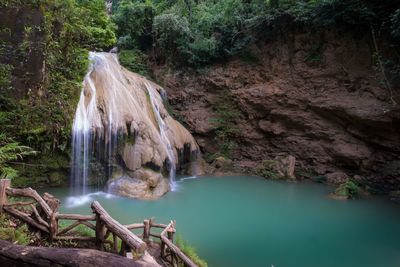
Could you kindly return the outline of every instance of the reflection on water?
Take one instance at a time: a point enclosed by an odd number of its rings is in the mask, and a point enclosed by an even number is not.
[[[171,192],[156,201],[148,201],[119,197],[100,192],[91,193],[81,198],[70,198],[68,188],[53,188],[46,190],[61,199],[60,213],[71,213],[91,214],[90,201],[97,200],[116,219],[123,224],[139,222],[154,216],[156,222],[167,223],[171,220],[176,220],[178,234],[196,248],[200,256],[206,259],[210,266],[272,266],[278,267],[285,266],[374,266],[400,266],[400,208],[383,197],[374,197],[366,200],[340,201],[329,199],[328,194],[334,189],[326,185],[311,183],[288,183],[268,180],[245,176],[235,177],[220,177],[206,176],[195,179],[184,178],[178,181],[179,187],[177,191]]]

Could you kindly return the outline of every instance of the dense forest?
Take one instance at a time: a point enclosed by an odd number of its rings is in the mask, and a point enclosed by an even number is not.
[[[326,0],[300,1],[287,0],[277,1],[242,1],[238,0],[206,1],[183,0],[175,1],[134,1],[113,1],[112,8],[115,13],[111,18],[117,27],[118,47],[122,49],[138,49],[147,53],[151,50],[153,56],[159,60],[165,60],[173,64],[181,64],[195,66],[207,64],[231,56],[247,53],[246,49],[251,42],[272,39],[278,34],[284,34],[297,29],[306,29],[310,31],[322,31],[327,28],[334,26],[344,31],[352,30],[355,35],[361,36],[370,31],[375,31],[376,36],[382,34],[394,42],[399,41],[399,12],[398,5],[393,1],[371,1],[349,0],[344,1]]]
[[[270,41],[294,31],[322,32],[333,27],[342,32],[351,33],[356,39],[368,35],[375,42],[374,53],[376,71],[384,74],[383,84],[391,93],[391,101],[395,103],[393,90],[398,86],[400,71],[399,59],[400,23],[400,10],[396,1],[358,0],[312,0],[308,1],[290,0],[202,0],[127,0],[106,2],[102,0],[34,0],[30,1],[2,0],[0,4],[0,62],[0,111],[1,139],[0,168],[2,177],[15,177],[18,169],[24,176],[16,184],[24,185],[52,180],[52,171],[68,168],[71,139],[71,125],[83,78],[88,68],[88,51],[106,51],[118,46],[121,64],[131,70],[149,76],[148,67],[150,62],[167,65],[171,68],[201,73],[207,65],[234,57],[250,61],[256,57],[249,47],[253,43]],[[30,164],[40,166],[39,171],[47,174],[46,178],[34,178],[37,173],[15,162],[30,153],[37,156],[28,157]],[[316,44],[307,59],[318,61],[321,44]],[[50,182],[63,183],[57,179]]]

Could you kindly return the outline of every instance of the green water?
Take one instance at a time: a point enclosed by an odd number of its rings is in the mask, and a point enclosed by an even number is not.
[[[400,266],[400,208],[383,197],[375,197],[365,200],[339,201],[328,198],[332,188],[323,184],[307,183],[298,184],[272,181],[251,177],[218,177],[207,176],[195,179],[190,179],[180,182],[178,191],[171,192],[157,201],[146,201],[117,197],[111,197],[104,194],[91,195],[89,201],[97,199],[109,213],[123,224],[138,222],[154,216],[156,222],[167,223],[172,219],[177,221],[176,227],[182,238],[197,248],[198,254],[206,260],[210,266],[272,266],[276,267],[293,266]],[[68,206],[66,198],[69,190],[59,188],[46,190],[62,200],[61,213],[90,213],[90,201],[78,207]]]

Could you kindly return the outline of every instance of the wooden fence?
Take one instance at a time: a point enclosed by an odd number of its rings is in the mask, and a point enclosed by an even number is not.
[[[20,189],[10,188],[10,179],[0,179],[0,212],[4,211],[17,218],[27,223],[48,236],[50,241],[65,240],[94,242],[98,250],[102,251],[106,251],[106,244],[110,244],[111,252],[126,256],[128,251],[132,251],[138,253],[142,253],[147,250],[147,243],[151,236],[159,238],[161,242],[161,249],[160,258],[167,264],[174,266],[196,266],[173,242],[175,230],[175,222],[171,221],[168,225],[154,223],[154,217],[141,223],[137,223],[124,226],[110,216],[98,202],[94,201],[91,205],[94,215],[66,214],[61,214],[57,212],[61,201],[50,194],[46,193],[41,196],[31,188]],[[95,237],[74,235],[72,230],[81,224],[95,231]],[[59,220],[73,220],[76,221],[63,229],[60,229]],[[32,199],[27,201],[18,201],[8,202],[8,197],[22,197]],[[143,234],[139,235],[134,234],[130,230],[143,228]],[[163,228],[161,234],[151,232],[151,227],[156,228]],[[118,252],[118,248],[119,238],[122,242]],[[108,239],[112,234],[112,241]],[[23,210],[17,208],[24,208]]]

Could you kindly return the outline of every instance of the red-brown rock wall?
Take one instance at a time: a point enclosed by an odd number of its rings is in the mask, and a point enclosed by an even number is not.
[[[399,106],[391,103],[387,89],[377,82],[381,79],[373,68],[374,62],[374,49],[368,36],[357,40],[350,35],[331,30],[321,34],[298,33],[278,38],[272,42],[260,43],[252,46],[252,53],[258,58],[258,62],[248,63],[238,59],[232,59],[222,63],[214,64],[206,74],[196,74],[176,71],[165,74],[165,68],[153,65],[154,78],[161,83],[167,91],[170,103],[196,138],[203,152],[216,153],[215,136],[210,118],[216,117],[215,110],[218,100],[219,89],[229,89],[232,93],[240,114],[234,122],[242,129],[235,135],[236,148],[232,149],[232,157],[236,165],[251,166],[281,154],[289,154],[296,157],[296,170],[304,169],[320,174],[339,171],[343,171],[351,175],[361,175],[371,182],[388,185],[400,186],[400,113]],[[321,53],[315,58],[310,58],[316,46],[321,46]]]

